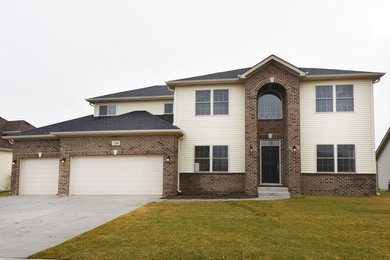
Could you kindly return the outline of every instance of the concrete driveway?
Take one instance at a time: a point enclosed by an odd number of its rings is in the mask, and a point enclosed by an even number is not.
[[[54,246],[60,243],[137,208],[149,202],[158,200],[159,196],[71,196],[67,197],[45,196],[14,196],[0,198],[0,258],[11,258],[26,257],[45,248]]]

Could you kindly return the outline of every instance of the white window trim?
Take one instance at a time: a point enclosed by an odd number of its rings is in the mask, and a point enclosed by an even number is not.
[[[230,115],[230,108],[231,100],[230,89],[228,88],[213,88],[211,89],[196,89],[195,92],[195,97],[194,102],[195,100],[194,111],[194,115],[197,116],[226,116]],[[228,92],[228,113],[226,114],[214,114],[214,90],[227,90]],[[197,102],[196,99],[196,93],[197,91],[201,91],[203,90],[209,90],[210,92],[210,114],[204,115],[197,115],[196,112],[196,104],[199,103],[206,103],[204,102]],[[225,102],[227,101],[223,101],[221,102],[216,102],[219,103]]]
[[[328,84],[318,85],[314,85],[314,92],[313,90],[314,96],[314,113],[319,114],[324,114],[339,113],[337,114],[344,113],[354,113],[356,108],[355,103],[355,85],[351,83],[339,83],[335,84]],[[353,97],[352,95],[353,103],[353,108],[355,108],[351,111],[336,111],[336,97],[337,99],[336,92],[336,86],[338,86],[339,85],[352,85],[353,91]],[[318,86],[332,86],[332,105],[333,111],[325,112],[317,112],[316,105],[317,101],[316,94],[316,87]]]
[[[194,172],[197,173],[229,173],[230,167],[230,150],[229,145],[223,144],[207,145],[199,144],[198,144],[193,146],[193,154]],[[228,158],[227,156],[228,162],[228,167],[227,171],[213,171],[213,147],[215,146],[227,146],[228,152]],[[209,167],[210,165],[209,171],[195,171],[195,147],[197,147],[198,146],[208,146],[209,148]]]
[[[164,103],[164,115],[173,115],[174,113],[174,104],[173,103]],[[172,106],[172,113],[166,113],[166,110],[165,112],[166,105],[170,105],[171,104]]]
[[[315,144],[315,152],[316,156],[315,157],[315,173],[320,174],[358,174],[357,167],[357,151],[357,145],[355,144],[347,143],[349,144],[339,143],[317,143],[319,144]],[[339,172],[338,169],[338,162],[337,145],[354,145],[355,149],[355,172]],[[321,172],[317,171],[317,145],[333,145],[334,157],[334,171],[332,172]]]
[[[98,116],[116,116],[117,114],[117,105],[115,104],[111,104],[107,105],[100,105],[98,107]],[[105,106],[107,107],[107,114],[105,115],[100,114],[100,107],[104,107]],[[115,108],[115,114],[109,114],[109,106],[114,106]]]

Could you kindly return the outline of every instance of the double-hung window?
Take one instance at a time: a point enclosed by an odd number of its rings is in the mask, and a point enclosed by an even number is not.
[[[213,91],[209,90],[197,90],[196,94],[195,115],[221,115],[229,113],[229,93],[228,89],[218,89]],[[211,100],[214,103],[211,107]]]
[[[316,112],[333,112],[333,86],[329,85],[325,85],[327,86],[316,86]]]
[[[334,172],[334,146],[332,145],[317,145],[317,172]]]
[[[355,172],[355,145],[337,145],[337,157],[338,155],[337,164],[338,172]]]
[[[194,168],[195,172],[208,172],[211,170],[214,172],[228,172],[228,146],[222,145],[217,145],[215,146],[195,146],[195,163]]]
[[[195,146],[195,171],[210,171],[210,147],[208,146]]]
[[[210,115],[211,106],[210,103],[210,90],[197,90],[196,93],[196,115]]]
[[[227,114],[229,113],[229,101],[228,103],[229,98],[229,94],[227,89],[224,89],[220,90],[214,90],[213,93],[213,113],[214,115]]]
[[[102,116],[109,116],[116,115],[116,105],[102,105],[100,106],[99,107],[99,115]]]
[[[228,171],[228,146],[213,146],[213,161],[212,165],[213,167],[213,171]]]
[[[336,85],[316,86],[316,112],[331,112],[335,111],[338,112],[350,111],[354,111],[354,100],[353,85],[349,84],[344,85]],[[335,93],[335,102],[333,101],[334,97],[333,93]]]
[[[353,89],[353,85],[336,85],[336,111],[354,111],[354,106]]]

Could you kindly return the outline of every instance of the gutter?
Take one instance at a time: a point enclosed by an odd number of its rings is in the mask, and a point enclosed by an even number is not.
[[[180,164],[181,166],[180,161],[180,151],[181,141],[183,138],[183,136],[181,136],[178,140],[178,151],[177,160],[178,164],[177,169],[177,192],[180,196],[182,193],[182,192],[180,188]]]
[[[163,100],[168,100],[166,99],[173,100],[175,96],[171,95],[167,95],[163,96],[151,96],[131,97],[121,97],[101,98],[90,98],[85,100],[91,103],[110,102],[116,102],[135,101],[144,101]]]

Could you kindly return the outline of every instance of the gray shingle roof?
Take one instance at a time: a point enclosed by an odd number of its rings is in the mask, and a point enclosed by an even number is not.
[[[138,89],[120,92],[101,96],[90,98],[91,99],[98,99],[117,98],[129,98],[144,97],[148,97],[169,96],[173,96],[173,91],[169,90],[167,86],[165,85],[155,85],[157,86],[152,86]]]
[[[94,117],[93,115],[78,118],[71,120],[58,123],[22,132],[15,135],[48,135],[52,132],[72,132],[95,131],[103,131],[138,130],[158,130],[179,129],[177,127],[158,117],[153,115],[146,111],[135,111],[129,113],[117,116]]]
[[[249,68],[244,68],[215,73],[198,76],[173,80],[174,81],[181,81],[198,80],[202,80],[225,79],[237,79],[239,75],[241,75],[251,68],[252,67],[247,67]],[[308,73],[309,76],[314,76],[333,75],[338,74],[336,75],[350,74],[373,73],[373,72],[360,71],[346,70],[333,69],[313,68],[297,68],[303,71]]]

